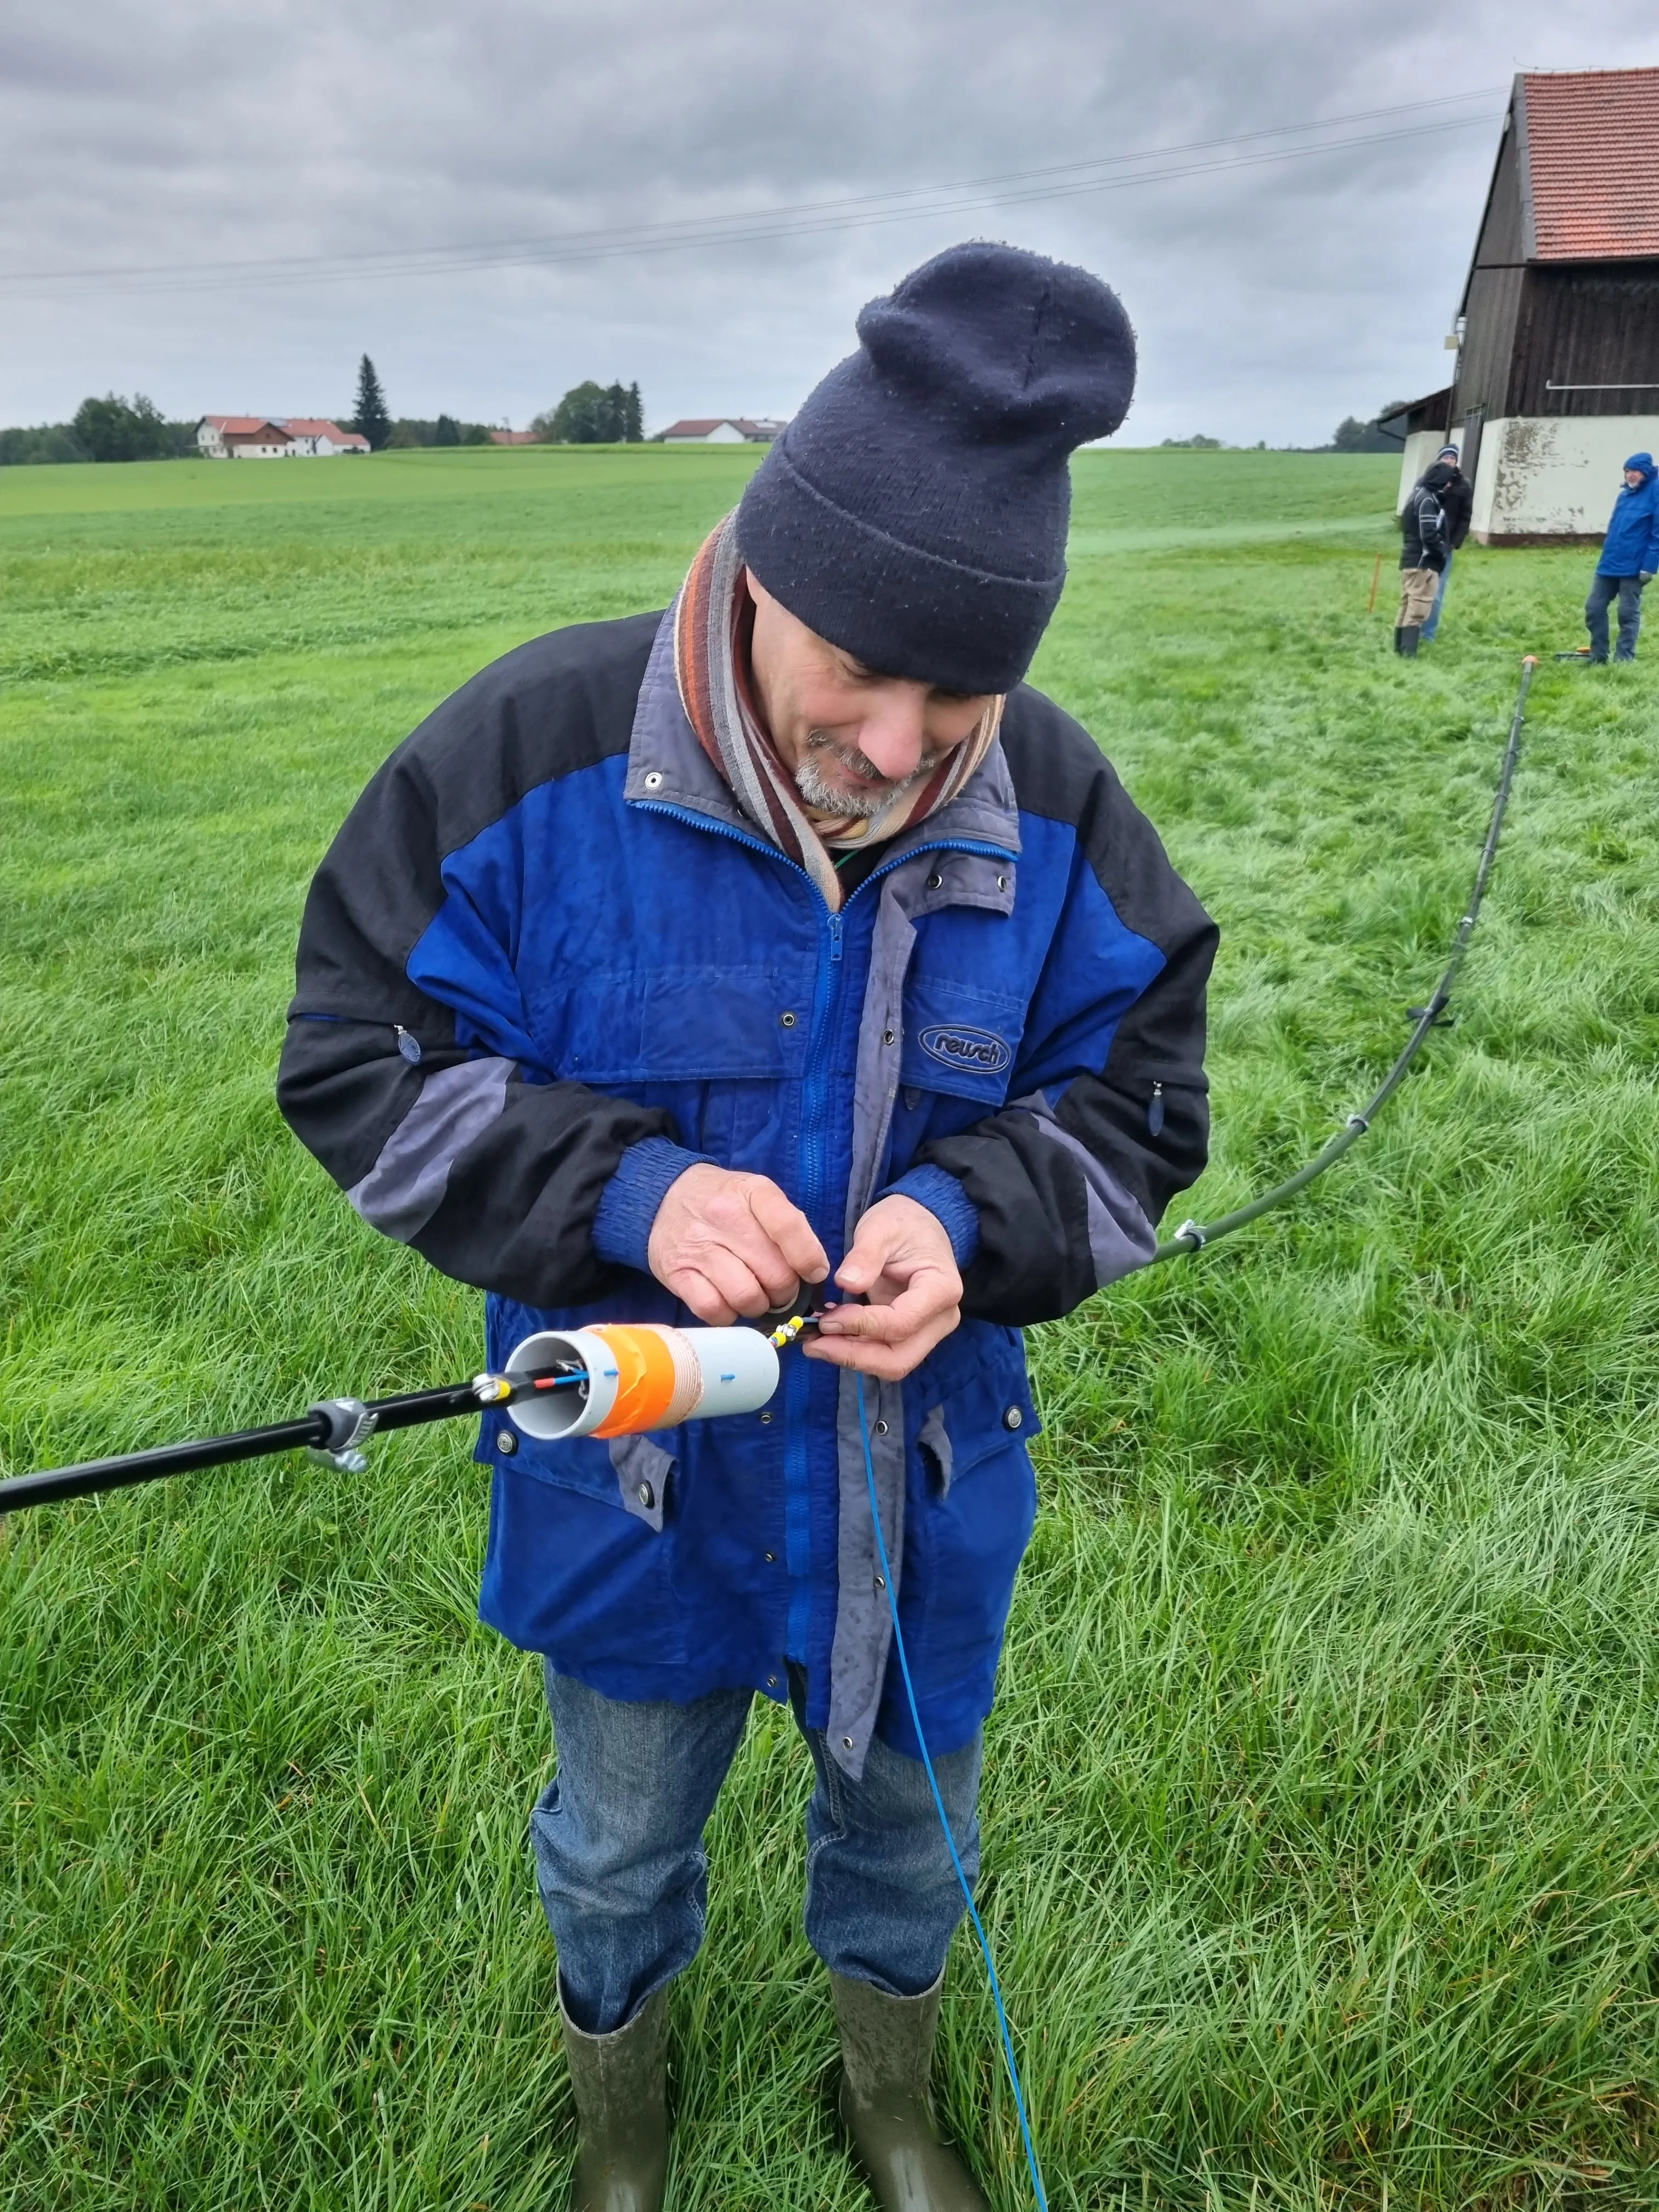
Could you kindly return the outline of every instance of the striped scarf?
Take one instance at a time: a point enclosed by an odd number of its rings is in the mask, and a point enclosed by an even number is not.
[[[673,608],[676,676],[684,711],[708,757],[757,830],[810,874],[832,912],[840,910],[842,896],[832,855],[884,841],[939,810],[958,794],[983,762],[996,736],[1003,701],[996,697],[968,738],[953,748],[929,778],[901,790],[884,811],[869,819],[813,817],[804,805],[796,785],[765,733],[750,689],[750,645],[754,611],[732,515],[709,535],[694,561]]]

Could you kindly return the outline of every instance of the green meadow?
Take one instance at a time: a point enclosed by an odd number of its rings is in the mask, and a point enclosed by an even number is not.
[[[1201,1256],[1133,1277],[1034,1339],[1042,1500],[988,1734],[982,1891],[1055,2209],[1653,2207],[1659,2179],[1659,629],[1633,670],[1540,667],[1508,830],[1455,1012],[1375,1131],[1298,1206]],[[5,471],[3,1459],[8,1472],[282,1416],[325,1392],[374,1395],[472,1372],[481,1302],[362,1226],[279,1123],[271,1090],[307,880],[370,771],[432,705],[492,657],[544,628],[665,605],[701,536],[736,499],[753,452],[539,449],[404,453],[289,469],[191,463]],[[460,1425],[386,1438],[356,1480],[289,1456],[0,1522],[0,2207],[6,2212],[539,2212],[562,2203],[574,2132],[525,1821],[554,1759],[535,1665],[476,1625],[486,1501]],[[1368,1094],[1439,970],[1477,859],[1522,653],[1576,645],[1591,558],[1578,550],[1461,552],[1440,641],[1413,664],[1391,654],[1394,463],[1387,459],[1107,451],[1079,457],[1071,582],[1033,678],[1086,722],[1224,928],[1212,1007],[1213,1164],[1184,1212],[1214,1215],[1294,1167]],[[807,1762],[787,1722],[760,1708],[712,1826],[709,1940],[673,1994],[678,2209],[862,2205],[827,2109],[834,2044],[824,1983],[799,1927]],[[942,2034],[938,2102],[1000,2209],[1030,2203],[977,1954],[958,1939]]]

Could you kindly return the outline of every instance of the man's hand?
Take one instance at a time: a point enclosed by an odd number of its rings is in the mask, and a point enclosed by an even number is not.
[[[935,1214],[906,1194],[893,1194],[875,1204],[860,1219],[852,1249],[835,1277],[842,1291],[868,1296],[870,1304],[833,1307],[820,1317],[816,1340],[805,1344],[805,1357],[855,1369],[882,1380],[896,1381],[908,1374],[959,1322],[963,1286],[949,1237]]]
[[[794,1298],[802,1282],[820,1282],[828,1273],[828,1257],[804,1213],[768,1178],[699,1163],[672,1183],[656,1214],[648,1241],[647,1257],[651,1273],[707,1325],[728,1326],[742,1316],[754,1318]]]

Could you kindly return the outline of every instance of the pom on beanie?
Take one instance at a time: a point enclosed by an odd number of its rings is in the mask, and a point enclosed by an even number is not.
[[[1133,395],[1136,347],[1127,317],[1111,289],[1085,270],[1001,245],[954,246],[918,269],[858,317],[859,349],[824,377],[770,451],[745,491],[736,525],[742,555],[762,584],[805,624],[872,668],[969,694],[1006,691],[1023,678],[1060,595],[1070,505],[1069,456],[1075,447],[1117,429]]]

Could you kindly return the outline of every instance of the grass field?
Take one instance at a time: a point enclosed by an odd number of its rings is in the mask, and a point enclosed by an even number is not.
[[[1659,2182],[1659,635],[1633,671],[1541,670],[1508,834],[1457,1011],[1384,1121],[1311,1199],[1202,1259],[1136,1277],[1035,1339],[1042,1498],[989,1735],[983,1892],[1056,2207],[1652,2207]],[[665,604],[701,533],[733,501],[752,453],[532,450],[389,454],[313,471],[176,465],[7,471],[5,1464],[12,1470],[279,1414],[325,1389],[376,1394],[472,1371],[479,1303],[362,1227],[282,1129],[270,1093],[305,884],[370,769],[432,704],[493,655],[545,627]],[[558,2204],[574,2140],[525,1817],[552,1760],[535,1667],[475,1624],[485,1504],[465,1435],[448,1430],[386,1439],[358,1482],[285,1459],[0,1523],[0,2208],[536,2212]],[[1079,459],[1072,582],[1035,675],[1097,733],[1224,930],[1212,1010],[1216,1160],[1192,1206],[1215,1212],[1297,1163],[1368,1091],[1440,965],[1478,852],[1522,651],[1577,642],[1587,558],[1558,551],[1460,554],[1440,644],[1414,665],[1389,653],[1391,463],[1379,459],[1105,453]],[[862,2204],[824,2108],[833,2043],[823,1985],[798,1927],[805,1757],[770,1708],[758,1712],[714,1823],[709,1942],[675,1992],[679,2209]],[[1002,2208],[1029,2202],[976,1960],[959,1944],[946,2008],[940,2099]]]

